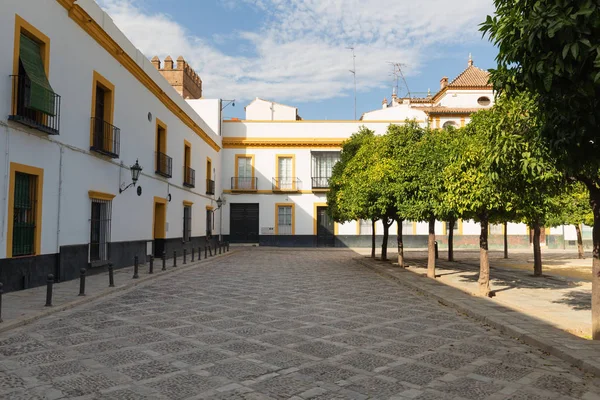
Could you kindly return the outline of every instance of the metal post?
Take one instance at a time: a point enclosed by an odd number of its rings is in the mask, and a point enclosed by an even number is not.
[[[187,249],[183,249],[183,264],[185,265],[187,262],[186,257],[187,259]]]
[[[139,263],[138,256],[134,256],[134,272],[133,279],[138,279],[139,277],[139,268],[138,261]]]
[[[438,259],[439,258],[438,247],[438,242],[436,241],[434,242],[435,248],[435,259]]]
[[[231,251],[230,250],[230,244],[228,241],[226,244],[227,248],[227,252]]]
[[[53,290],[54,276],[50,273],[47,277],[47,285],[46,302],[45,306],[48,307],[52,306],[52,298]]]
[[[218,249],[219,247],[218,253],[221,254],[222,254],[222,245],[223,247],[222,243],[219,242]]]
[[[162,256],[162,271],[166,271],[166,253],[167,252],[163,251]]]
[[[204,255],[205,253],[205,259],[208,258],[208,246],[205,246],[205,250]]]
[[[209,243],[208,248],[209,252],[209,256],[212,257],[213,253],[212,255],[212,248]]]
[[[80,287],[79,296],[85,296],[85,282],[86,270],[85,268],[81,268],[80,271]]]
[[[214,245],[214,254],[216,257],[217,253],[217,249],[218,245],[216,242]]]
[[[177,254],[175,250],[173,253],[173,267],[177,267]]]
[[[114,270],[112,262],[111,264],[110,262],[108,267],[109,277],[109,287],[114,287]]]
[[[3,289],[3,285],[0,281],[0,323],[2,323],[3,322],[2,317],[2,299]]]
[[[198,261],[202,260],[201,259],[201,248],[199,245],[198,250]]]
[[[191,262],[194,262],[195,249],[192,245],[191,252]]]
[[[149,274],[153,274],[153,273],[154,265],[153,267],[154,262],[154,258],[151,254],[149,261]]]

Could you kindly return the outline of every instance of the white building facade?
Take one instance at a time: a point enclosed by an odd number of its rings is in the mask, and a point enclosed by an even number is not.
[[[60,280],[73,279],[82,267],[102,267],[110,261],[116,268],[132,264],[136,254],[143,261],[148,254],[159,256],[203,245],[218,236],[216,199],[221,192],[220,102],[216,100],[184,100],[161,75],[153,64],[142,55],[115,26],[110,18],[91,0],[8,0],[3,2],[0,17],[0,49],[11,56],[0,60],[0,139],[0,278],[5,290],[16,290],[45,283],[48,273]],[[130,168],[137,162],[143,168],[136,185],[119,192],[133,181]]]

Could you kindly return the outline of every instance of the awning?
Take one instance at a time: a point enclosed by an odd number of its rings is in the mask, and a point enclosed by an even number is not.
[[[55,94],[48,80],[44,67],[44,63],[42,59],[40,45],[25,35],[21,34],[20,39],[20,52],[19,56],[26,74],[30,81],[30,86],[26,93],[26,107],[40,111],[46,114],[54,116],[55,111]],[[25,85],[20,87],[27,87]]]

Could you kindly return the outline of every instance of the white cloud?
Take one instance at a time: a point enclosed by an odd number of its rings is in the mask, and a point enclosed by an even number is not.
[[[236,32],[239,39],[252,55],[229,54],[203,38],[194,35],[167,14],[147,12],[134,0],[98,0],[116,24],[147,57],[158,55],[161,59],[170,54],[173,58],[182,55],[202,76],[205,97],[237,98],[240,102],[257,96],[275,100],[293,102],[327,99],[351,94],[351,53],[345,48],[352,44],[356,49],[356,65],[359,90],[366,91],[388,85],[391,68],[386,62],[397,61],[406,64],[408,75],[417,73],[425,55],[439,47],[467,41],[477,41],[480,37],[476,27],[492,9],[492,0],[237,0],[257,8],[266,15],[264,24],[255,32]],[[234,8],[241,4],[226,0],[227,7]]]

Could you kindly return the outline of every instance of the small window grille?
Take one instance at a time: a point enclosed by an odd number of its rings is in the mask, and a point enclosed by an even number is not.
[[[112,202],[107,200],[91,199],[91,220],[90,247],[90,262],[99,261],[108,261],[110,256],[109,253],[109,248],[111,228],[111,222]]]
[[[18,256],[33,255],[35,251],[36,221],[37,195],[37,176],[19,172],[15,172],[14,202],[13,240],[12,251],[12,256]]]
[[[292,235],[292,206],[279,206],[278,211],[278,235]]]

